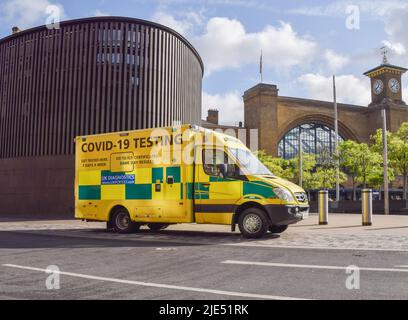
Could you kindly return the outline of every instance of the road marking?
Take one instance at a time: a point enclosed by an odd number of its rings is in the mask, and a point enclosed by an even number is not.
[[[339,247],[317,246],[311,246],[285,245],[262,244],[256,243],[225,243],[220,245],[229,246],[239,246],[246,247],[269,248],[278,248],[299,249],[322,250],[338,250],[361,251],[367,251],[400,252],[408,252],[408,249],[404,249],[382,248],[372,248],[350,247]]]
[[[149,287],[162,288],[177,290],[197,292],[204,293],[209,293],[218,295],[235,296],[239,297],[260,299],[271,300],[309,300],[306,299],[291,297],[268,295],[250,293],[229,291],[211,289],[192,287],[171,285],[154,283],[138,281],[118,279],[114,278],[95,276],[83,274],[60,271],[59,270],[58,274],[72,277],[110,282],[134,285]],[[38,268],[18,265],[10,264],[3,264],[4,267],[14,268],[19,269],[42,272],[47,272],[47,269]]]
[[[408,265],[396,265],[395,268],[408,268]]]
[[[336,270],[347,270],[348,267],[340,266],[316,265],[291,264],[279,263],[264,262],[242,261],[231,260],[227,260],[220,263],[226,264],[245,265],[265,266],[274,267],[296,268],[307,269],[315,269]],[[392,272],[408,272],[408,269],[386,268],[359,267],[359,270],[364,271]]]

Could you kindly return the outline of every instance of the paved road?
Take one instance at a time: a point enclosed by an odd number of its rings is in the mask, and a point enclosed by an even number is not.
[[[372,237],[372,235],[339,233],[329,234],[315,233],[330,241],[320,248],[313,234],[293,228],[281,236],[273,235],[262,241],[252,241],[244,239],[239,235],[219,231],[213,232],[170,230],[159,233],[144,231],[138,234],[121,235],[105,232],[101,225],[49,222],[24,224],[0,223],[0,299],[169,299],[173,300],[192,299],[271,299],[288,298],[311,299],[408,299],[408,250],[397,244],[397,240],[405,241],[404,235],[382,234],[384,246],[372,246],[367,242],[368,249],[354,248],[363,236]],[[51,265],[59,266],[61,273],[59,290],[47,290],[45,268]],[[346,267],[351,265],[360,266],[360,290],[350,290],[346,289]],[[295,247],[303,236],[310,242],[303,240],[301,248]],[[335,242],[342,239],[341,245]]]

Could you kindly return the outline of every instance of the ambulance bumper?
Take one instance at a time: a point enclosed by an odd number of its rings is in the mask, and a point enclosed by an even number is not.
[[[296,223],[302,220],[305,215],[306,217],[309,211],[309,206],[285,205],[267,205],[265,207],[271,221],[273,225],[288,225]]]

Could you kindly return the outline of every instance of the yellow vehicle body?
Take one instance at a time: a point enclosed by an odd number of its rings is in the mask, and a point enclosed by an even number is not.
[[[251,161],[256,163],[246,146],[237,139],[220,133],[189,125],[184,125],[177,127],[141,130],[76,137],[75,218],[93,221],[110,221],[115,211],[119,208],[128,212],[131,221],[140,225],[158,223],[165,224],[188,223],[231,225],[233,230],[238,222],[239,214],[252,206],[264,210],[269,225],[288,225],[301,220],[303,215],[309,208],[305,191],[297,185],[269,174],[255,174],[239,159],[240,155],[249,156]]]

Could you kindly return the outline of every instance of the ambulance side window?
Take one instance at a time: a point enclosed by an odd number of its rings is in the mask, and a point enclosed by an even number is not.
[[[234,177],[239,175],[239,169],[229,157],[223,150],[211,149],[204,149],[203,152],[203,167],[206,174],[210,176],[221,177],[222,175],[220,171],[220,165],[222,164],[227,165],[227,177]]]
[[[220,150],[209,149],[205,149],[204,151],[203,149],[203,164],[204,172],[208,175],[213,176],[217,176],[217,177],[221,175],[219,167],[219,163],[220,164],[224,163],[224,152]]]

